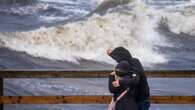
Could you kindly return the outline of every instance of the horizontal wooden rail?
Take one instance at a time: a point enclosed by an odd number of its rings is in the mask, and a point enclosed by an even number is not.
[[[111,98],[111,96],[1,96],[0,99],[0,104],[107,104],[110,102]],[[152,96],[151,99],[152,103],[159,104],[195,104],[195,96]]]
[[[18,71],[13,70],[7,71],[2,71],[1,69],[0,74],[0,78],[105,78],[109,76],[110,70],[100,71]],[[162,77],[177,78],[195,78],[195,70],[158,70],[152,71],[153,70],[149,71],[145,71],[146,76],[151,77],[159,77],[164,78]]]
[[[50,70],[44,71],[34,71],[27,70],[29,71],[17,70],[0,70],[0,110],[3,110],[3,104],[102,104],[109,103],[111,99],[111,96],[3,96],[3,79],[6,78],[105,78],[109,76],[110,72],[112,72],[111,70],[99,71],[58,71],[60,70],[54,71],[48,71]],[[195,70],[157,70],[155,71],[144,71],[147,76],[147,77],[176,78],[195,78]],[[195,96],[152,96],[151,99],[152,103],[161,104],[195,104]]]

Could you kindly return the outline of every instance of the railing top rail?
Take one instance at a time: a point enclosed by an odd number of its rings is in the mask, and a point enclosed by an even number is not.
[[[109,69],[105,70],[101,70],[97,69],[98,70],[93,69],[95,70],[92,70],[88,69],[90,70],[84,69],[73,69],[75,70],[69,69],[0,69],[0,72],[9,71],[27,71],[34,72],[32,71],[37,72],[37,71],[41,72],[41,71],[45,72],[49,71],[48,72],[52,71],[56,71],[65,72],[73,71],[76,72],[74,71],[80,72],[84,71],[84,72],[88,71],[86,72],[91,72],[96,71],[94,72],[99,71],[109,71],[107,72],[114,71]],[[163,70],[160,69],[158,70],[145,70],[145,72],[160,72],[158,71],[165,72],[176,72],[174,71],[179,72],[191,72],[189,71],[195,72],[195,68],[194,70],[191,70],[187,69],[189,70],[181,69],[173,69],[167,70],[161,69]]]
[[[110,70],[74,70],[75,71],[69,70],[0,70],[0,78],[105,78],[109,76],[110,72],[113,72]],[[195,78],[195,70],[146,70],[145,72],[146,76],[151,77],[159,77],[164,78],[162,77],[179,78]]]
[[[111,96],[1,96],[0,99],[0,104],[106,104],[110,102],[111,100]],[[195,104],[195,96],[151,96],[151,101],[152,103],[161,104]]]

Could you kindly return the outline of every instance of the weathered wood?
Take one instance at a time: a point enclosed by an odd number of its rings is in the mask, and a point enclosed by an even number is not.
[[[12,70],[1,70],[0,73],[0,77],[5,78],[105,78],[109,76],[110,70],[92,71],[57,71],[24,71],[16,70],[18,71]],[[149,77],[153,77],[153,78],[157,77],[166,78],[166,77],[173,78],[195,78],[195,70],[157,70],[153,71],[145,71],[145,74]]]
[[[3,78],[104,78],[108,77],[108,76],[111,71],[107,70],[108,71],[23,71],[17,70],[19,71],[11,70],[9,71],[5,70],[1,70],[0,73],[0,79],[1,77],[0,83],[1,87],[0,100],[1,107],[0,110],[3,110],[3,104],[94,104],[102,104],[109,103],[111,99],[111,96],[3,96]],[[146,75],[149,77],[161,77],[178,78],[195,78],[195,71],[191,70],[170,70],[172,71],[166,70],[159,71],[161,70],[157,71],[145,71]],[[195,96],[152,96],[151,99],[152,103],[161,104],[195,104]]]
[[[3,104],[107,104],[110,102],[111,98],[111,96],[1,96],[0,99],[0,103]],[[195,96],[152,96],[151,99],[152,103],[159,104],[195,104]]]
[[[151,98],[151,102],[157,104],[195,104],[195,96],[152,96]]]
[[[3,84],[4,86],[3,82],[3,78],[0,77],[0,96],[3,96]],[[3,104],[0,104],[0,110],[3,110],[4,106]]]

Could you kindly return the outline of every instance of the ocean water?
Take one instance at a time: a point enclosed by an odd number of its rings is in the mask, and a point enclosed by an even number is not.
[[[61,0],[57,1],[53,0],[39,0],[37,1],[31,0],[24,4],[16,1],[13,3],[2,3],[0,6],[0,50],[2,54],[0,56],[0,68],[7,69],[49,69],[54,68],[67,69],[67,65],[71,66],[76,64],[75,68],[79,67],[85,69],[95,69],[99,67],[111,69],[115,63],[110,57],[105,54],[106,48],[114,48],[118,46],[123,46],[131,52],[133,56],[139,58],[146,69],[193,69],[195,60],[194,55],[194,44],[195,39],[194,34],[194,2],[189,2],[164,6],[160,3],[156,5],[142,1],[127,2],[123,2],[116,0],[111,0],[113,2],[96,0]],[[92,67],[85,67],[79,66],[83,60],[90,62],[94,62]],[[101,63],[109,65],[105,67],[106,66]]]
[[[36,70],[43,69],[78,70],[82,69],[89,70],[108,70],[113,69],[116,62],[106,55],[105,48],[114,48],[118,46],[123,46],[129,50],[133,56],[139,58],[146,70],[173,70],[177,69],[184,70],[194,70],[195,62],[195,3],[193,0],[170,0],[172,1],[161,0],[157,1],[153,0],[0,0],[0,69],[27,69]],[[68,95],[83,94],[88,95],[92,94],[96,95],[109,94],[107,88],[107,79],[16,79],[5,79],[4,95]],[[149,79],[152,95],[194,95],[195,90],[190,85],[195,82],[194,78],[182,79],[161,79],[156,78]],[[8,105],[5,109],[13,109],[23,107],[22,109],[60,109],[71,110],[80,109],[80,105],[54,105],[46,106],[34,105],[30,106],[24,105]],[[189,110],[195,109],[193,105],[179,105],[183,107],[175,105],[153,105],[151,109],[158,110],[176,110],[188,107]],[[107,105],[83,105],[85,110],[95,106],[98,109],[105,109]],[[178,87],[174,85],[180,83]]]

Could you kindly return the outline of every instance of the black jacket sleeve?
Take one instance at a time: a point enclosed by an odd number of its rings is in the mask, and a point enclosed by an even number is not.
[[[126,88],[130,86],[135,86],[139,84],[140,76],[139,74],[134,74],[136,73],[132,74],[132,76],[129,75],[125,76],[120,80],[119,79],[119,84],[124,87]]]
[[[120,89],[120,85],[119,87],[114,87],[112,84],[113,81],[115,81],[115,76],[111,75],[109,77],[109,90],[111,93],[115,93],[119,92],[121,88]]]

